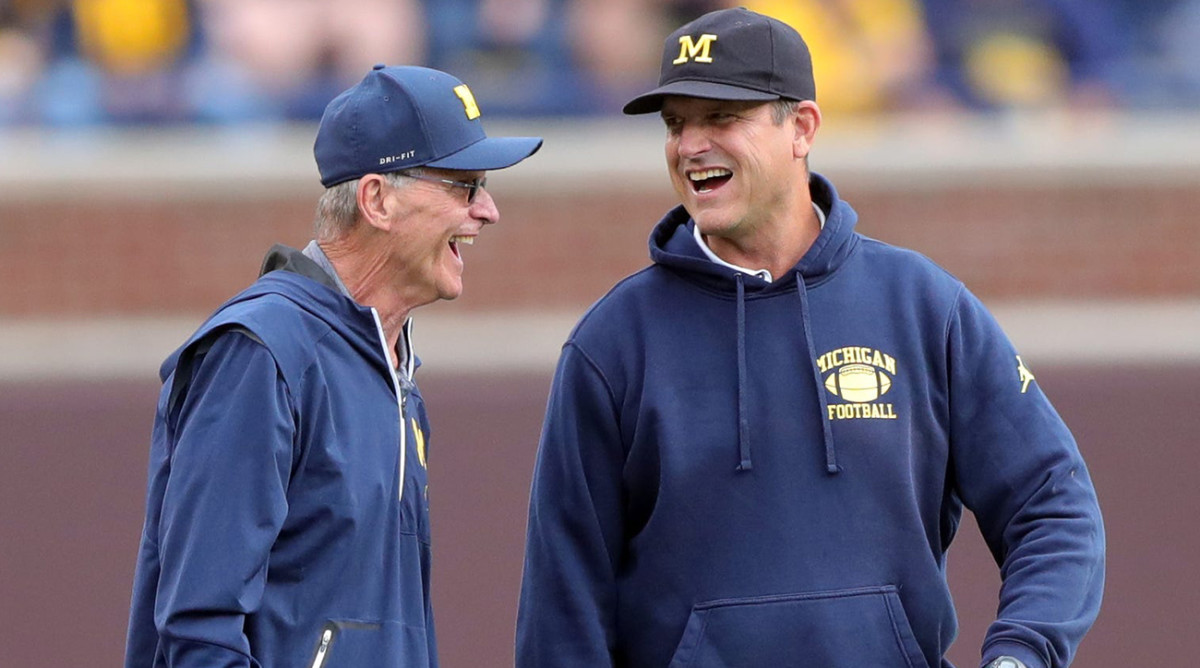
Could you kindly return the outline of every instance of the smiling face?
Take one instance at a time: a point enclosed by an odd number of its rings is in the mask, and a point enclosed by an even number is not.
[[[704,235],[726,239],[736,244],[748,242],[761,235],[773,236],[772,228],[787,224],[799,209],[798,202],[807,195],[804,157],[807,153],[807,141],[797,142],[798,132],[795,114],[778,124],[774,120],[770,103],[669,96],[663,100],[662,117],[667,128],[666,159],[672,183],[681,201]]]
[[[397,198],[395,221],[389,243],[395,284],[414,305],[427,304],[439,299],[456,299],[463,290],[462,276],[464,267],[461,251],[464,245],[472,245],[484,226],[498,221],[499,213],[493,200],[486,190],[479,188],[473,202],[468,203],[468,189],[432,180],[414,180],[392,190],[390,196]],[[483,177],[483,172],[424,169],[423,177],[466,183]]]

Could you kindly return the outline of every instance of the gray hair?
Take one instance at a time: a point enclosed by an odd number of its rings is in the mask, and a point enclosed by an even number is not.
[[[777,125],[783,124],[789,116],[795,113],[802,102],[785,98],[781,98],[771,102],[772,121]],[[807,154],[803,159],[806,175],[810,174],[809,161]]]
[[[777,125],[780,125],[799,108],[800,102],[801,101],[783,98],[771,101],[773,122]]]
[[[319,242],[335,239],[350,231],[359,218],[357,202],[357,190],[360,179],[355,179],[328,187],[318,201],[314,222],[314,236]],[[390,172],[382,174],[390,186],[399,188],[414,182],[407,174],[421,174],[421,169],[411,169],[404,172]]]

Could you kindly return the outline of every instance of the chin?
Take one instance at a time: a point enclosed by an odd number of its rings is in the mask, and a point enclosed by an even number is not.
[[[729,220],[722,216],[716,215],[711,212],[706,212],[702,211],[697,214],[693,214],[692,217],[701,233],[705,235],[721,235],[733,227]]]
[[[445,286],[441,288],[438,295],[441,300],[453,300],[458,298],[463,291],[463,287],[461,283],[460,284]]]
[[[452,300],[457,298],[462,293],[464,285],[463,278],[461,270],[456,267],[443,267],[434,278],[432,286],[436,292],[437,298],[441,300]]]

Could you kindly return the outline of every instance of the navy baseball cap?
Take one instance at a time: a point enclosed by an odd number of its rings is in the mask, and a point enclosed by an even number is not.
[[[622,108],[626,115],[660,112],[664,96],[675,95],[724,100],[815,100],[815,86],[810,51],[798,32],[781,21],[741,7],[710,12],[676,30],[666,39],[658,87],[631,100]]]
[[[393,172],[416,167],[426,167],[474,171],[501,169],[515,164],[535,153],[543,145],[540,137],[487,137],[482,126],[479,109],[469,88],[458,79],[444,72],[424,67],[376,65],[359,83],[334,98],[326,108],[317,131],[314,152],[322,184],[328,187],[373,173]]]

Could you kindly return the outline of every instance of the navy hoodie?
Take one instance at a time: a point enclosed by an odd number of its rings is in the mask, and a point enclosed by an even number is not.
[[[150,456],[146,518],[136,572],[126,657],[126,667],[301,667],[332,668],[394,665],[427,667],[437,665],[430,601],[430,552],[425,463],[429,427],[420,395],[411,381],[416,358],[397,374],[390,364],[377,314],[344,296],[316,263],[294,250],[276,246],[265,262],[266,275],[220,308],[165,364]]]
[[[653,265],[624,280],[589,310],[564,345],[551,391],[533,481],[517,634],[518,666],[791,666],[841,668],[950,666],[943,656],[956,635],[957,622],[946,579],[946,556],[965,506],[973,512],[1003,575],[997,619],[987,632],[982,659],[1012,654],[1033,668],[1066,666],[1099,609],[1104,575],[1104,534],[1094,489],[1073,438],[992,316],[960,282],[922,256],[856,234],[856,215],[825,179],[813,176],[813,199],[829,216],[816,242],[792,270],[771,283],[713,263],[698,248],[686,210],[676,207],[656,226],[649,241]]]

